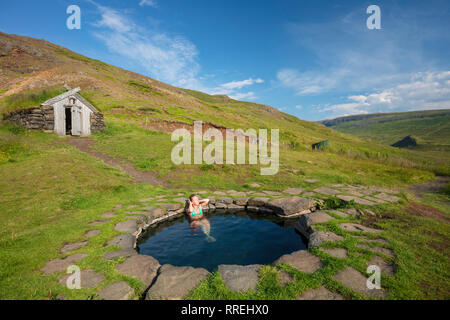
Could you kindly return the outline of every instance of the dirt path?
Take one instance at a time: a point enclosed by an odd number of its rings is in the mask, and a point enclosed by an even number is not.
[[[119,167],[128,174],[133,177],[134,181],[138,183],[145,183],[156,186],[169,186],[162,180],[157,178],[157,176],[155,173],[146,171],[141,171],[135,168],[133,164],[130,163],[126,160],[119,158],[114,158],[110,156],[100,152],[95,151],[91,149],[95,142],[88,138],[79,138],[71,137],[66,140],[69,144],[77,148],[82,151],[100,159],[109,165]]]
[[[438,176],[435,180],[421,184],[412,185],[407,189],[412,192],[416,197],[421,198],[424,193],[435,193],[439,191],[444,188],[446,184],[450,181],[450,177],[442,176]]]

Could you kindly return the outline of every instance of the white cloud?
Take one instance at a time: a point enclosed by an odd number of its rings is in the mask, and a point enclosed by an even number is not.
[[[198,52],[196,47],[192,42],[181,36],[173,36],[168,34],[142,28],[134,23],[125,15],[114,9],[102,6],[94,3],[100,11],[101,17],[100,21],[94,25],[101,29],[93,34],[99,39],[104,42],[111,52],[117,53],[128,58],[132,61],[138,62],[151,76],[159,80],[168,82],[174,85],[189,88],[194,88],[200,86],[198,82],[197,77],[200,67],[197,61]]]
[[[252,100],[257,98],[253,91],[245,92],[238,92],[244,87],[265,82],[260,78],[250,78],[243,80],[229,82],[213,87],[202,84],[203,79],[199,76],[200,66],[198,62],[198,51],[195,45],[185,37],[170,35],[166,33],[144,28],[136,24],[126,15],[112,8],[102,6],[90,0],[99,10],[101,17],[99,21],[93,25],[100,29],[93,34],[99,39],[113,52],[125,57],[131,61],[136,62],[146,70],[150,76],[162,81],[167,82],[175,86],[197,90],[213,94],[224,94],[236,99]],[[156,1],[141,1],[139,5],[150,5]]]
[[[154,0],[141,0],[139,3],[140,6],[146,6],[157,7],[157,2]]]
[[[347,98],[352,102],[321,107],[320,112],[331,112],[332,117],[388,111],[400,111],[417,110],[446,109],[450,109],[450,71],[442,71],[438,72],[427,72],[417,73],[412,76],[409,82],[397,85],[391,88],[386,89],[366,95],[352,95]]]
[[[237,100],[255,100],[256,98],[254,92],[249,92],[245,93],[239,93],[229,94],[230,98]]]
[[[255,79],[250,78],[245,80],[239,81],[234,81],[223,84],[219,87],[226,89],[234,90],[232,89],[240,89],[245,86],[251,85],[257,83],[262,83],[265,81],[259,78]]]

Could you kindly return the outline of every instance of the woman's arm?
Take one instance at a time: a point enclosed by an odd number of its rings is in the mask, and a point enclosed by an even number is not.
[[[193,209],[192,202],[190,200],[186,200],[188,201],[188,208],[186,210],[188,214],[192,213]]]
[[[208,199],[203,199],[199,201],[199,203],[203,208],[208,204],[210,200]]]

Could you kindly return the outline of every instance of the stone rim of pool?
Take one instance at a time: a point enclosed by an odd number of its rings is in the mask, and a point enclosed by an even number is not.
[[[296,221],[283,219],[267,212],[252,212],[245,210],[234,212],[229,212],[222,210],[216,211],[205,214],[201,221],[209,221],[214,232],[207,236],[198,231],[200,227],[193,229],[186,214],[164,221],[153,227],[148,228],[140,236],[136,246],[139,254],[153,257],[163,264],[170,264],[174,266],[190,266],[196,268],[204,268],[211,272],[215,270],[221,265],[264,265],[271,264],[283,255],[307,249],[308,239],[295,228]],[[261,238],[261,233],[267,235],[271,239]],[[231,234],[237,232],[237,237],[233,238]],[[252,232],[252,236],[244,233],[247,231]],[[220,236],[217,243],[214,237]],[[230,257],[230,251],[235,253]],[[240,249],[233,250],[236,246]],[[241,246],[239,240],[243,241]]]

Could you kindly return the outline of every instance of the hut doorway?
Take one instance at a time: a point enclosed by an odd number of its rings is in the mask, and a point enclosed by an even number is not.
[[[71,135],[72,133],[72,112],[71,107],[66,107],[65,110],[65,131],[66,135]]]

